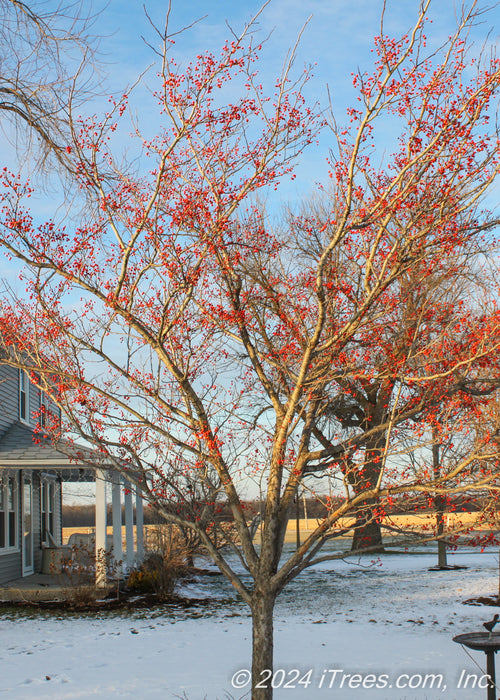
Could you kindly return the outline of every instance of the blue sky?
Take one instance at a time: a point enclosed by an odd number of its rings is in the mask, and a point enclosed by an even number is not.
[[[298,75],[305,65],[313,65],[313,77],[304,91],[309,102],[317,101],[326,109],[329,93],[338,124],[345,122],[346,107],[355,101],[351,73],[358,69],[369,70],[372,63],[373,36],[380,32],[380,18],[384,0],[271,0],[257,20],[262,37],[270,36],[258,65],[263,85],[272,86],[289,48],[294,45],[301,30],[307,22],[298,48],[295,69]],[[109,107],[106,97],[112,93],[120,94],[140,76],[156,58],[142,37],[154,45],[159,43],[147,17],[142,0],[95,0],[89,7],[98,15],[92,31],[101,36],[100,55],[102,78],[99,88],[103,97],[84,106],[90,112],[105,112]],[[177,38],[174,54],[179,63],[186,63],[199,53],[207,50],[217,53],[232,29],[238,33],[262,7],[260,0],[173,0],[169,26],[173,32],[201,20]],[[326,175],[326,160],[332,136],[325,131],[318,146],[310,148],[302,157],[298,177],[294,184],[285,184],[278,196],[286,201],[304,196]],[[452,31],[456,23],[456,11],[461,5],[460,0],[433,0],[429,14],[432,20],[428,33],[430,45],[435,46],[443,42]],[[387,0],[384,26],[387,33],[400,36],[412,26],[418,13],[419,0]],[[474,33],[477,43],[482,44],[490,34],[489,40],[495,43],[498,39],[500,20],[500,6],[488,13]],[[144,0],[152,22],[163,28],[168,4],[166,0]],[[138,97],[133,105],[132,114],[154,129],[154,110],[144,106],[146,101]],[[0,152],[5,164],[17,170],[15,154],[0,143]],[[143,78],[145,84],[153,88],[155,71],[153,66]],[[57,0],[47,0],[47,7],[57,7]],[[145,93],[138,88],[137,95],[141,97]]]
[[[311,18],[302,39],[298,59],[307,63],[317,63],[316,72],[319,89],[324,88],[325,82],[343,91],[350,82],[349,74],[358,65],[363,66],[369,59],[373,36],[379,32],[382,0],[272,0],[260,16],[258,22],[264,36],[273,31],[267,60],[269,69],[280,64],[282,57],[308,19]],[[237,32],[261,9],[262,3],[255,0],[236,2],[230,0],[192,1],[173,0],[170,25],[175,31],[205,16],[178,41],[184,46],[190,47],[196,52],[207,49],[215,50],[229,34],[226,22]],[[141,34],[149,39],[153,36],[141,2],[134,0],[111,0],[103,9],[98,24],[99,32],[105,36],[101,47],[116,72],[123,77],[130,70],[133,77],[150,62],[150,53],[140,40]],[[410,27],[418,9],[419,0],[387,0],[385,28],[390,33],[401,34]],[[448,35],[454,25],[456,8],[460,3],[453,0],[433,0],[429,14],[433,21],[431,39],[440,39]],[[147,0],[146,5],[150,17],[159,25],[163,25],[167,3],[163,0]],[[478,30],[478,36],[485,36],[496,20],[500,19],[500,9],[488,13],[488,20]]]
[[[257,21],[264,37],[272,32],[261,66],[260,71],[276,73],[288,48],[295,43],[299,32],[309,19],[298,50],[297,65],[315,64],[314,94],[324,102],[326,98],[326,84],[329,84],[334,101],[343,108],[352,93],[350,73],[358,67],[369,68],[374,35],[379,33],[383,0],[271,0]],[[154,34],[145,15],[142,2],[138,0],[110,0],[104,8],[97,24],[98,32],[104,36],[101,47],[113,81],[134,80],[151,61],[153,55],[141,39],[141,35],[155,44]],[[258,12],[263,4],[257,0],[208,0],[173,0],[170,27],[175,31],[197,20],[202,20],[177,39],[177,49],[188,58],[190,50],[194,55],[204,50],[217,50],[230,33],[226,21],[237,33]],[[436,44],[445,39],[453,29],[459,0],[433,0],[429,13],[432,23],[429,33],[430,44]],[[418,11],[419,0],[387,0],[385,27],[387,33],[401,35],[411,27]],[[488,13],[475,32],[476,38],[480,43],[492,31],[491,39],[497,39],[500,20],[500,7]],[[167,4],[164,0],[146,0],[148,14],[157,25],[163,26]]]
[[[318,101],[326,108],[329,92],[338,124],[344,121],[346,108],[355,98],[351,74],[356,69],[369,70],[372,63],[373,36],[380,32],[380,18],[384,0],[271,0],[257,20],[262,37],[270,36],[258,65],[263,84],[272,84],[290,47],[294,45],[301,30],[307,22],[297,53],[295,68],[298,74],[305,65],[313,65],[313,78],[307,86],[306,95],[311,102]],[[154,54],[141,37],[155,45],[158,41],[139,0],[111,0],[102,9],[96,28],[102,36],[101,49],[109,91],[120,91],[135,80],[154,60]],[[217,53],[230,34],[227,24],[238,33],[262,7],[260,0],[190,0],[173,0],[169,26],[173,32],[201,20],[176,39],[175,55],[179,62],[187,62],[205,49]],[[299,176],[293,186],[289,184],[282,188],[281,198],[297,198],[313,188],[315,181],[322,180],[326,171],[325,159],[328,153],[330,136],[324,133],[318,147],[311,148],[302,156]],[[429,46],[436,46],[445,41],[456,25],[456,14],[461,6],[460,0],[433,0],[429,13],[432,22],[428,30]],[[419,7],[419,0],[387,0],[384,24],[386,33],[400,36],[413,26]],[[495,44],[499,36],[500,6],[488,13],[474,31],[474,39],[479,47],[486,39]],[[167,6],[166,0],[146,0],[146,7],[151,20],[163,28]],[[144,82],[154,85],[154,67],[145,75]],[[138,117],[147,121],[149,117],[137,107]]]

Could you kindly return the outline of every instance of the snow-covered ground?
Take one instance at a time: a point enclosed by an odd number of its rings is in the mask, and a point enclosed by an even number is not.
[[[498,558],[495,552],[469,552],[450,555],[450,562],[469,566],[465,571],[428,573],[427,568],[435,564],[436,555],[430,552],[386,555],[377,563],[346,561],[327,562],[300,575],[280,597],[275,616],[275,697],[281,700],[338,699],[442,700],[485,698],[485,657],[480,651],[469,654],[451,638],[462,632],[482,630],[481,622],[491,618],[496,609],[463,605],[463,600],[472,596],[493,594],[498,588]],[[218,577],[208,577],[185,588],[188,595],[216,597],[219,602],[207,606],[177,610],[165,607],[128,613],[69,615],[0,612],[0,698],[15,699],[132,698],[139,700],[181,698],[208,700],[249,697],[245,671],[250,665],[251,627],[247,609],[236,599],[228,583]]]

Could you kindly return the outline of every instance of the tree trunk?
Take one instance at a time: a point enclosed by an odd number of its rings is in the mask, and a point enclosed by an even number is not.
[[[376,514],[376,510],[379,504],[378,498],[368,498],[360,503],[357,508],[356,515],[356,522],[351,549],[353,551],[369,548],[372,553],[384,552],[380,520]],[[366,462],[361,473],[357,477],[353,484],[354,491],[356,495],[371,490],[378,481],[380,468],[378,463]]]
[[[301,544],[300,531],[300,504],[298,494],[297,494],[295,498],[296,512],[296,550],[300,549]]]
[[[435,500],[436,514],[437,530],[436,530],[438,537],[442,537],[444,533],[444,511],[443,500],[441,496],[436,496]],[[442,539],[438,539],[438,567],[443,568],[447,568],[447,560],[446,543]]]
[[[436,533],[438,538],[442,538],[444,531],[444,523],[445,499],[439,494],[435,494],[434,502],[436,513]],[[437,482],[440,477],[440,466],[439,445],[438,441],[439,435],[437,429],[433,427],[433,443],[432,447],[433,463],[434,477]],[[447,561],[446,544],[440,539],[438,539],[438,567],[443,568],[447,568]]]
[[[384,551],[380,522],[374,517],[370,506],[376,506],[376,502],[367,502],[363,503],[357,514],[357,519],[351,547],[351,551],[360,550],[370,548],[370,552],[376,553],[380,553]]]
[[[380,520],[376,513],[379,503],[378,498],[370,497],[365,499],[358,504],[356,512],[356,523],[351,547],[351,551],[360,550],[370,548],[370,553],[379,553],[384,552]],[[352,474],[350,482],[356,496],[372,491],[378,483],[382,466],[381,456],[384,448],[386,434],[383,432],[376,435],[366,446],[364,462],[360,470]],[[372,414],[370,418],[370,425],[379,425],[385,417]]]
[[[252,700],[271,700],[273,696],[272,680],[273,664],[273,621],[274,607],[276,595],[269,591],[256,590],[253,597],[252,606],[253,639],[252,658]]]

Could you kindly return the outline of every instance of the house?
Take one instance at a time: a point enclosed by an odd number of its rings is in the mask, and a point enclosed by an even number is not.
[[[130,566],[143,557],[143,542],[142,497],[136,492],[137,544],[134,548],[132,487],[115,471],[99,462],[91,450],[68,443],[62,443],[56,448],[40,429],[44,421],[44,409],[50,409],[50,399],[30,381],[29,375],[24,371],[0,362],[0,584],[42,571],[45,550],[62,546],[62,483],[69,481],[96,481],[96,522],[95,539],[96,553],[106,548],[106,486],[112,484],[113,529],[111,538],[113,554],[117,562],[124,560]],[[122,553],[122,519],[121,498],[124,491],[125,510],[126,554]],[[100,571],[97,584],[105,584],[105,575]]]

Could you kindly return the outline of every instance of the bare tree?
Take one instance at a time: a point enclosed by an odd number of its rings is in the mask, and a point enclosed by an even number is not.
[[[92,29],[96,16],[89,12],[89,5],[82,0],[60,2],[49,7],[45,2],[22,2],[18,0],[0,0],[0,118],[4,136],[13,141],[21,157],[33,156],[40,166],[50,155],[66,168],[71,166],[66,150],[71,140],[68,109],[72,101],[75,108],[95,93],[97,39]]]
[[[351,358],[352,370],[347,373],[344,365],[331,368],[331,375],[336,378],[325,397],[322,419],[315,426],[315,435],[322,445],[335,449],[334,443],[355,445],[357,436],[363,436],[357,447],[363,458],[352,463],[345,452],[341,477],[355,493],[366,491],[368,484],[376,485],[384,468],[384,456],[388,450],[387,441],[393,438],[393,428],[409,421],[425,424],[428,416],[434,425],[437,405],[442,406],[444,394],[450,401],[457,394],[465,395],[479,391],[488,397],[498,388],[498,369],[494,363],[489,371],[451,384],[445,377],[440,389],[438,380],[428,384],[416,382],[402,388],[398,379],[399,365],[413,366],[417,375],[422,355],[428,354],[430,348],[441,348],[445,339],[453,337],[455,343],[467,343],[472,329],[470,319],[480,320],[495,309],[496,283],[485,263],[486,248],[464,245],[431,271],[427,269],[427,261],[413,264],[401,277],[393,292],[393,308],[376,320],[380,338],[375,346],[370,337],[366,340],[358,335],[352,337],[343,353]],[[335,193],[323,203],[308,204],[297,222],[296,242],[307,258],[316,259],[330,234],[326,229],[319,234],[336,204]],[[381,522],[385,512],[377,498],[358,504],[352,547],[356,551],[366,547],[372,551],[383,550]],[[345,250],[339,248],[335,260],[331,264],[331,273],[353,297],[359,288],[365,260],[357,254],[356,260]],[[395,235],[406,235],[399,216],[387,225],[394,227]],[[441,431],[432,439],[433,460],[437,464]],[[436,498],[440,511],[444,500],[439,494]],[[409,220],[406,225],[415,231],[417,224]],[[337,312],[337,305],[331,307],[332,318]],[[371,435],[369,441],[363,437],[368,429]],[[310,234],[304,239],[304,229]],[[491,299],[489,311],[486,300]],[[325,473],[321,464],[319,474]],[[397,439],[401,443],[401,429]]]
[[[175,47],[166,29],[159,85],[153,99],[163,122],[155,139],[142,139],[143,161],[139,174],[113,157],[108,139],[122,123],[126,99],[103,119],[74,121],[71,155],[79,182],[93,202],[74,229],[35,224],[23,201],[30,188],[9,172],[3,174],[0,246],[23,264],[28,296],[2,305],[1,337],[12,364],[25,367],[64,410],[67,430],[91,443],[132,480],[167,521],[192,530],[253,613],[253,700],[272,697],[273,611],[277,595],[291,579],[320,560],[344,555],[320,551],[336,523],[370,503],[382,507],[401,495],[421,502],[431,495],[498,489],[498,445],[484,434],[469,451],[435,473],[430,462],[410,470],[403,456],[417,453],[428,438],[418,417],[454,416],[453,407],[479,417],[498,378],[500,326],[495,294],[483,312],[472,303],[447,318],[444,305],[419,300],[419,280],[437,280],[440,269],[466,274],[461,261],[484,250],[486,238],[497,221],[480,203],[499,173],[498,133],[488,117],[498,102],[500,67],[495,57],[470,63],[465,50],[468,29],[475,18],[475,2],[441,51],[424,58],[426,1],[410,34],[400,39],[378,36],[373,74],[356,77],[361,104],[348,112],[352,125],[336,132],[337,144],[331,170],[335,198],[326,217],[300,217],[291,229],[273,230],[253,197],[263,189],[272,190],[293,167],[293,161],[314,138],[323,118],[300,94],[307,73],[293,80],[291,55],[271,97],[264,93],[255,69],[262,47],[248,30],[224,45],[219,56],[205,53],[181,70],[171,55]],[[334,473],[343,489],[343,498],[291,556],[283,557],[284,538],[294,501],[311,473]],[[325,434],[325,414],[335,404],[351,406],[353,386],[362,385],[369,403],[372,383],[382,418],[363,418],[346,434]],[[384,165],[372,165],[371,142],[373,125],[390,117],[402,134]],[[266,486],[260,544],[255,543],[242,495],[251,476]],[[223,503],[230,507],[237,535],[226,552],[216,547],[217,520],[199,516]],[[392,344],[397,347],[391,362],[378,360]],[[313,237],[317,243],[314,255],[303,255]],[[242,565],[252,583],[237,573]],[[115,178],[101,177],[112,166]]]

